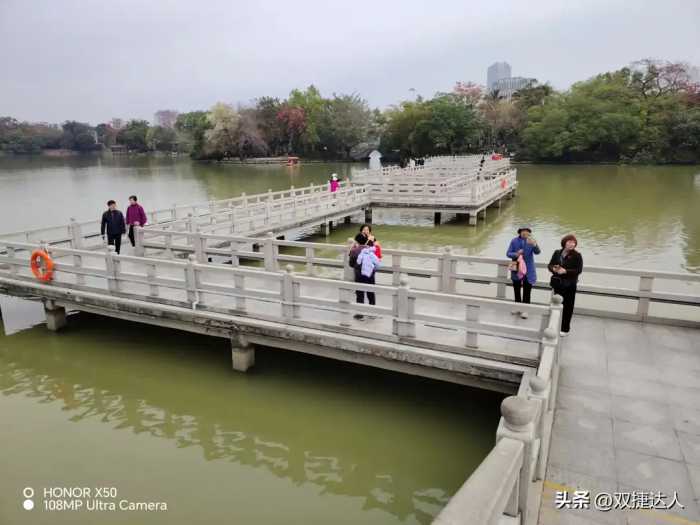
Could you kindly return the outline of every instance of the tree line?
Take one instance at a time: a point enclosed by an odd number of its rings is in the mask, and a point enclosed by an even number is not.
[[[616,71],[604,73],[575,84],[566,91],[555,91],[550,85],[534,82],[506,98],[497,91],[488,92],[474,82],[458,82],[451,91],[404,101],[385,110],[370,109],[367,101],[355,93],[324,97],[315,86],[293,90],[287,98],[263,97],[244,107],[218,102],[207,110],[179,113],[173,109],[156,112],[155,124],[136,119],[123,123],[116,121],[95,126],[70,120],[60,125],[20,122],[10,117],[0,117],[0,149],[21,154],[56,148],[89,151],[120,145],[131,151],[188,152],[193,158],[215,160],[291,154],[328,159],[362,157],[376,147],[389,159],[400,160],[439,154],[475,153],[494,150],[512,153],[519,160],[564,162],[581,161],[642,162],[700,162],[700,85],[693,81],[689,65],[646,59]]]

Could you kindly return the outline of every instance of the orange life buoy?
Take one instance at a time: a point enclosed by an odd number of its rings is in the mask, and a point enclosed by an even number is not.
[[[42,250],[35,250],[31,255],[30,263],[32,272],[38,280],[45,282],[51,281],[53,279],[54,267],[54,263],[46,251]],[[43,262],[43,268],[42,265],[42,260]]]

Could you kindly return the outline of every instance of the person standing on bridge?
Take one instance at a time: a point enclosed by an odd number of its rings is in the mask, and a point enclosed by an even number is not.
[[[522,227],[517,230],[518,236],[511,240],[510,244],[507,250],[507,257],[513,261],[509,266],[511,273],[511,278],[513,285],[515,302],[527,304],[531,303],[531,290],[537,279],[534,256],[541,253],[541,251],[536,240],[531,236],[532,232],[531,228],[527,227]],[[516,310],[512,310],[514,315],[519,315],[523,320],[528,318],[527,312]]]
[[[357,256],[354,268],[355,270],[355,281],[359,283],[375,285],[375,274],[381,263],[376,254],[376,250],[373,240],[368,240],[360,234],[356,238],[360,248],[359,254]],[[364,305],[364,296],[366,292],[368,302],[371,306],[376,304],[375,292],[367,292],[356,290],[356,302]],[[365,318],[360,314],[356,314],[354,318],[359,319]]]
[[[121,241],[122,235],[126,232],[124,216],[116,207],[116,201],[112,200],[107,201],[108,210],[103,213],[101,223],[101,235],[104,241],[105,234],[106,232],[109,245],[114,245],[116,253],[120,254]]]
[[[333,173],[330,178],[329,181],[329,189],[331,193],[334,193],[338,191],[340,184],[337,174]]]
[[[138,204],[136,195],[131,195],[129,198],[129,206],[126,213],[126,223],[128,227],[128,237],[133,248],[135,245],[134,226],[145,226],[147,222],[147,216],[142,206]]]
[[[563,299],[563,310],[560,336],[564,337],[569,335],[571,319],[573,314],[578,277],[582,273],[583,265],[582,255],[576,250],[577,244],[577,238],[572,234],[564,236],[561,240],[561,249],[556,250],[553,254],[548,265],[548,269],[552,274],[550,284],[555,294],[561,295]]]

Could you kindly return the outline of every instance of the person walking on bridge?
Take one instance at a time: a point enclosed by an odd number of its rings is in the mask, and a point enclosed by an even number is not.
[[[106,232],[109,245],[114,245],[116,253],[120,254],[121,241],[122,235],[126,232],[124,216],[116,207],[116,201],[112,200],[107,201],[108,210],[103,213],[101,223],[101,235],[104,241],[105,234]]]
[[[583,269],[583,262],[581,254],[576,250],[577,244],[577,238],[572,234],[567,234],[561,240],[561,249],[556,250],[553,254],[548,265],[548,269],[552,274],[550,284],[555,294],[561,295],[563,299],[563,307],[561,329],[560,335],[563,337],[569,335],[571,319],[573,314],[578,278]]]
[[[531,227],[522,227],[517,230],[518,236],[512,239],[507,250],[507,256],[511,261],[509,268],[513,285],[515,302],[527,304],[531,303],[531,290],[537,279],[534,256],[541,253],[541,251],[536,240],[531,236],[532,232]],[[519,314],[522,319],[527,319],[528,315],[526,311],[513,310],[514,316]]]
[[[145,226],[147,222],[147,216],[142,206],[136,201],[138,200],[136,195],[131,195],[129,198],[129,206],[126,213],[126,223],[128,227],[128,237],[133,248],[135,245],[134,226]]]

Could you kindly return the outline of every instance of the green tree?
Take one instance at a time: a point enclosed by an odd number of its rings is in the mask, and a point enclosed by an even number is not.
[[[147,130],[146,141],[148,146],[151,150],[167,152],[173,151],[173,147],[177,141],[177,135],[175,130],[171,128],[160,126],[152,126]]]
[[[120,130],[117,135],[117,143],[125,145],[128,150],[138,151],[143,152],[148,150],[147,136],[149,125],[147,121],[135,119],[129,121],[125,127]]]
[[[106,147],[110,147],[116,144],[116,139],[118,131],[112,127],[110,123],[100,123],[95,129],[97,136],[97,141],[102,144]]]
[[[96,135],[94,130],[89,124],[72,121],[66,121],[62,126],[63,134],[62,132],[61,144],[63,148],[80,151],[90,151],[100,148],[96,141]]]
[[[371,115],[366,101],[354,93],[353,95],[335,95],[331,100],[326,100],[318,124],[318,133],[321,144],[330,152],[334,154],[341,153],[345,158],[349,158],[351,149],[367,139],[371,119]]]
[[[205,132],[205,153],[209,156],[220,159],[226,157],[232,156],[236,153],[238,140],[237,133],[240,116],[231,105],[220,102],[215,104],[210,110],[207,117],[211,127]]]
[[[319,91],[315,86],[311,85],[305,90],[296,89],[291,92],[286,104],[289,108],[299,108],[303,110],[305,122],[305,126],[299,137],[299,144],[303,152],[308,154],[314,152],[317,148],[320,141],[319,133],[318,129],[324,106],[324,100]]]
[[[211,124],[206,111],[195,111],[179,114],[176,120],[175,127],[178,134],[177,138],[179,144],[184,151],[189,151],[192,157],[196,159],[205,157],[205,132],[211,128]]]
[[[278,115],[283,107],[279,99],[271,97],[262,97],[256,100],[255,112],[255,116],[261,137],[266,143],[270,152],[274,155],[282,154],[285,144],[284,131]]]

